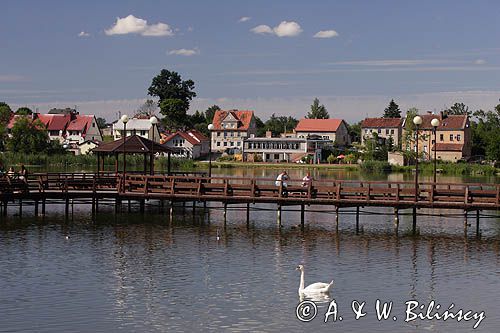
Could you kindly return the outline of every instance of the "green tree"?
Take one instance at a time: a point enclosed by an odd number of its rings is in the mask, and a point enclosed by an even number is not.
[[[466,115],[470,116],[472,113],[473,112],[469,111],[469,107],[467,106],[463,103],[454,103],[454,105],[449,108],[442,111],[448,115]]]
[[[488,160],[496,161],[500,161],[500,108],[500,104],[498,104],[493,111],[487,111],[479,110],[474,112],[474,116],[477,120],[477,123],[472,123],[472,133],[473,145],[472,147],[473,155],[485,155]]]
[[[218,105],[214,105],[207,108],[207,110],[205,112],[205,117],[207,124],[209,124],[213,122],[213,119],[216,111],[221,110],[221,109]]]
[[[290,116],[280,116],[278,117],[273,113],[270,118],[266,121],[264,125],[266,131],[271,131],[273,136],[277,136],[281,133],[292,130],[297,126],[298,120]]]
[[[49,146],[49,138],[44,126],[39,120],[33,122],[26,117],[18,118],[12,128],[11,138],[8,142],[8,146],[9,150],[25,154],[34,153],[45,152]]]
[[[17,115],[21,115],[28,116],[33,114],[33,112],[30,108],[26,107],[21,107],[17,109],[15,113]]]
[[[148,94],[159,98],[158,104],[160,108],[160,112],[164,115],[163,121],[166,127],[170,129],[176,129],[184,127],[186,124],[187,114],[192,98],[196,97],[196,93],[193,91],[195,87],[192,80],[183,81],[180,75],[176,72],[163,69],[160,74],[153,78],[152,83],[148,90]]]
[[[12,111],[9,105],[4,102],[0,102],[0,124],[2,124],[6,125],[9,121],[11,117],[12,113]]]
[[[353,124],[351,125],[347,124],[348,130],[348,132],[351,138],[351,142],[361,142],[361,125],[362,121],[357,122],[359,123]]]
[[[403,149],[409,151],[411,146],[411,143],[414,142],[414,136],[415,126],[413,122],[413,118],[417,115],[418,115],[419,111],[417,108],[413,107],[409,109],[408,109],[406,114],[405,127],[403,131],[402,144]]]
[[[258,117],[257,116],[253,116],[255,117],[256,130],[256,135],[257,137],[261,137],[265,135],[266,129],[265,123]]]
[[[106,119],[101,117],[98,117],[96,120],[98,127],[102,129],[106,127],[106,123],[107,123]]]
[[[386,118],[400,118],[401,116],[401,112],[398,105],[395,103],[393,99],[392,99],[389,104],[387,108],[384,111],[384,113],[383,117]]]
[[[306,118],[311,119],[328,119],[329,115],[324,105],[320,105],[319,99],[315,98],[312,105],[311,106],[311,111],[307,114]]]

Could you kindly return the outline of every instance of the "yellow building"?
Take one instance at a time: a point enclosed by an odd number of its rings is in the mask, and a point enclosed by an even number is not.
[[[455,162],[462,159],[467,160],[471,155],[472,139],[469,116],[465,115],[449,115],[428,113],[420,116],[422,119],[422,123],[419,127],[419,138],[418,147],[419,153],[423,155],[425,159],[430,160],[434,158],[434,149],[437,149],[435,157],[439,160]],[[438,119],[439,124],[436,128],[436,144],[434,141],[434,129],[430,122],[434,119]],[[411,143],[406,148],[415,151],[415,142],[411,139]],[[405,122],[411,121],[412,123],[413,119],[406,119]],[[403,136],[408,136],[405,129]]]

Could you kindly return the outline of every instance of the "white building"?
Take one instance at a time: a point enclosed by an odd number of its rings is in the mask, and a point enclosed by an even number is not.
[[[190,158],[195,159],[208,154],[209,150],[209,139],[201,133],[195,130],[191,130],[186,132],[179,131],[168,136],[166,139],[162,140],[163,145],[173,149],[178,152],[171,155],[178,157]]]
[[[126,125],[126,136],[137,135],[158,142],[160,141],[160,135],[159,131],[158,126],[154,126],[154,133],[153,130],[153,126],[149,119],[130,118]],[[124,129],[124,124],[120,119],[113,124],[113,132],[112,130],[114,140],[121,139]]]
[[[236,110],[226,111],[219,110],[215,112],[213,120],[214,129],[211,132],[211,143],[212,151],[219,152],[223,152],[229,149],[237,149],[241,150],[243,146],[243,141],[251,136],[256,134],[256,127],[254,113],[255,112],[246,110],[242,111]]]

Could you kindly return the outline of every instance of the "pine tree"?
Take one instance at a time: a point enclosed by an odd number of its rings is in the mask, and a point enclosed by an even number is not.
[[[328,119],[329,115],[324,105],[320,105],[319,103],[319,99],[315,98],[312,105],[311,106],[311,111],[307,114],[306,118],[311,119]]]
[[[392,99],[389,104],[389,105],[384,111],[384,118],[400,118],[401,116],[401,112],[398,105],[395,103],[393,99]]]

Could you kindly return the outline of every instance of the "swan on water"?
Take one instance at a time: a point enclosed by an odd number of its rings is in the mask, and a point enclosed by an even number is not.
[[[295,269],[300,271],[301,273],[299,289],[299,294],[310,294],[329,293],[329,292],[333,286],[333,280],[329,283],[324,283],[320,282],[314,283],[306,287],[303,286],[305,285],[304,278],[304,265],[300,265]]]

